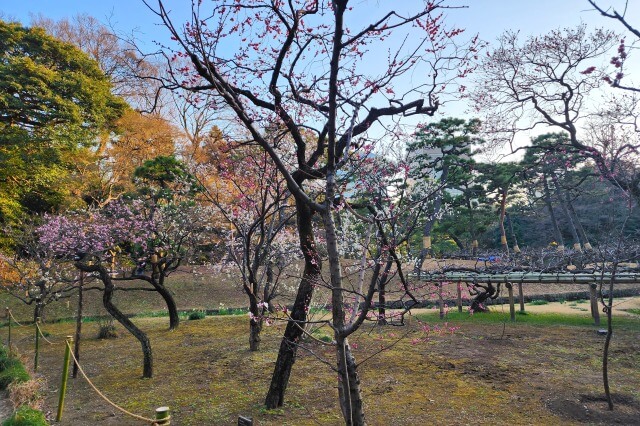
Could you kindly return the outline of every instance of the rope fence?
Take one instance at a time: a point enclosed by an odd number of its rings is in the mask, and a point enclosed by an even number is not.
[[[76,358],[71,347],[72,338],[68,338],[66,342],[66,347],[65,360],[67,360],[67,352],[78,368],[78,370],[89,385],[103,400],[116,409],[125,414],[131,417],[154,426],[158,425],[170,425],[169,407],[161,407],[156,410],[156,418],[154,419],[149,418],[135,414],[119,406],[103,394],[93,383],[88,377]],[[63,404],[64,397],[61,393],[61,405]],[[66,381],[66,377],[63,377],[63,381]],[[64,387],[66,390],[66,383]],[[63,388],[61,385],[61,392]],[[66,365],[68,366],[68,360]]]
[[[22,327],[26,326],[24,325],[17,321],[17,320],[13,315],[10,309],[7,306],[6,310],[8,313],[10,319],[12,319],[15,324],[21,327]]]

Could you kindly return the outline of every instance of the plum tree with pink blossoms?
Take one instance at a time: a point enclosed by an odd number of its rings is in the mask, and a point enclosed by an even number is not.
[[[150,205],[138,199],[128,203],[121,200],[111,203],[99,210],[75,212],[64,215],[46,217],[44,222],[37,230],[41,244],[46,247],[56,256],[61,258],[74,259],[76,268],[96,276],[103,284],[103,304],[107,312],[111,315],[139,340],[144,354],[143,377],[151,377],[153,373],[152,351],[149,339],[112,301],[116,288],[113,282],[143,280],[152,285],[151,289],[137,288],[132,290],[156,291],[165,299],[170,315],[170,327],[175,328],[178,324],[177,308],[170,293],[164,286],[164,279],[183,262],[206,234],[208,227],[205,220],[209,213],[194,205]]]
[[[446,99],[451,82],[471,72],[470,61],[476,54],[476,43],[459,41],[462,29],[446,27],[443,13],[452,11],[445,1],[397,2],[388,8],[343,0],[241,0],[233,2],[192,2],[192,19],[181,27],[175,24],[162,0],[149,5],[169,31],[175,45],[160,52],[167,60],[172,78],[165,86],[205,92],[214,96],[217,104],[229,110],[244,135],[249,134],[254,143],[263,149],[284,179],[295,200],[299,242],[305,261],[305,268],[275,366],[270,388],[265,401],[268,408],[281,407],[302,331],[300,325],[305,322],[315,283],[319,282],[321,265],[312,220],[315,213],[321,217],[327,246],[332,298],[332,327],[335,341],[340,407],[347,424],[364,424],[364,411],[357,367],[347,338],[362,324],[367,313],[363,311],[353,323],[347,324],[338,244],[333,214],[336,209],[336,177],[359,148],[384,138],[397,143],[408,133],[402,126],[407,116],[431,116]],[[292,144],[287,156],[281,154],[279,141],[266,137],[263,129],[274,127],[284,129]],[[318,181],[323,194],[316,197],[309,181]],[[181,58],[189,58],[191,65],[173,67]],[[412,83],[404,81],[410,75]]]

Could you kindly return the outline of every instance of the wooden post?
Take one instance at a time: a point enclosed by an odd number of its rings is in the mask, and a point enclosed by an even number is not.
[[[40,331],[39,329],[40,317],[37,317],[35,323],[35,345],[34,366],[34,372],[37,372],[38,368],[39,354],[39,344],[40,338],[39,340]]]
[[[518,283],[519,302],[520,306],[520,312],[525,312],[524,298],[523,293],[523,286],[521,281],[520,283]]]
[[[595,325],[598,326],[600,325],[600,318],[598,306],[597,291],[597,284],[590,284],[590,291],[591,313],[594,320]]]
[[[170,425],[170,411],[169,407],[165,406],[164,407],[160,407],[156,409],[156,413],[155,418],[156,422],[153,424],[162,425]]]
[[[73,336],[67,336],[66,341],[65,353],[64,360],[62,378],[60,387],[59,392],[59,399],[56,420],[56,422],[60,422],[61,420],[64,405],[64,401],[66,392],[69,369],[69,364],[71,356],[71,344],[73,341]]]
[[[510,317],[512,322],[515,322],[515,306],[513,292],[513,287],[511,283],[506,283],[506,286],[508,290],[509,301],[510,309]]]
[[[10,312],[9,307],[6,307],[6,313],[8,320],[8,341],[7,346],[8,344],[9,355],[11,355],[11,316]]]
[[[461,313],[463,312],[462,301],[462,293],[461,284],[459,281],[457,284],[457,302],[458,312]]]
[[[439,317],[440,319],[444,319],[445,315],[444,307],[444,303],[442,291],[442,286],[443,286],[442,282],[438,284],[437,283],[438,289],[439,309]]]

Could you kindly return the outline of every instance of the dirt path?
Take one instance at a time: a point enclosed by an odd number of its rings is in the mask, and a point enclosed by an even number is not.
[[[7,392],[2,392],[4,393],[0,393],[0,423],[1,423],[10,418],[13,413],[13,406],[6,393]]]

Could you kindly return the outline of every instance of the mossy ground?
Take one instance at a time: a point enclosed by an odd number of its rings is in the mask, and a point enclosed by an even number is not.
[[[615,422],[626,424],[640,417],[640,320],[629,319],[616,330],[612,347],[610,371],[612,389],[618,400],[614,413],[607,412],[602,397],[600,353],[604,339],[589,325],[554,325],[549,322],[532,321],[527,314],[527,322],[512,323],[484,320],[479,316],[468,318],[449,318],[460,330],[426,340],[415,317],[406,327],[367,327],[351,339],[357,361],[365,361],[360,369],[368,423],[374,425],[403,424],[561,424]],[[262,352],[248,352],[248,316],[208,317],[199,321],[183,321],[177,330],[169,332],[167,318],[135,318],[135,322],[149,334],[154,351],[155,373],[153,379],[141,379],[141,345],[121,328],[117,339],[96,340],[97,323],[86,323],[83,329],[81,363],[98,388],[123,407],[140,415],[151,416],[156,407],[167,405],[172,409],[173,425],[235,425],[239,415],[250,416],[260,425],[343,424],[337,403],[336,374],[319,357],[334,365],[334,349],[314,341],[306,344],[295,364],[287,393],[287,402],[282,409],[267,411],[262,405],[283,329],[283,323],[264,328]],[[82,379],[70,380],[62,425],[137,425],[138,421],[125,417],[102,401]],[[44,324],[54,345],[43,344],[39,370],[48,380],[47,405],[55,412],[64,351],[63,336],[73,334],[74,324]],[[14,338],[24,355],[33,350],[32,328],[13,328]],[[382,348],[397,341],[390,349],[369,358]],[[428,315],[422,318],[432,324],[440,320]]]

